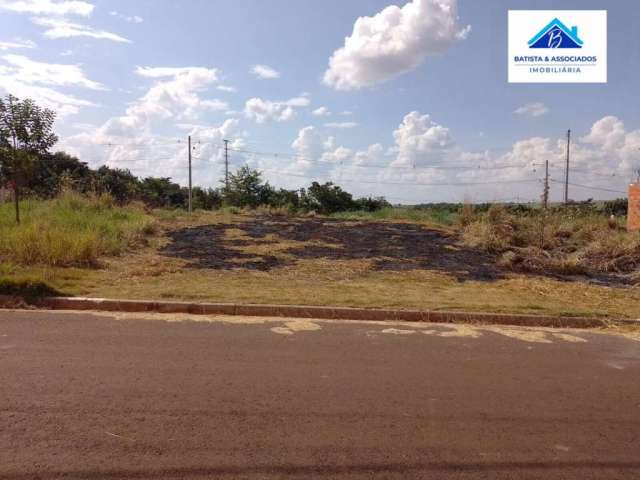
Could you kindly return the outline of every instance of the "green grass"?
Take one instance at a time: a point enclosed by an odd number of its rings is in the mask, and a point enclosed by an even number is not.
[[[18,226],[15,222],[13,203],[0,204],[0,260],[4,263],[11,262],[18,265],[75,266],[95,266],[101,256],[118,255],[135,245],[144,242],[145,236],[154,232],[154,220],[143,211],[132,207],[117,207],[109,196],[86,198],[70,191],[53,200],[26,200],[21,202],[21,222]]]
[[[459,216],[458,213],[450,209],[435,207],[387,207],[374,212],[362,211],[341,212],[330,215],[331,218],[346,220],[403,220],[422,223],[427,223],[448,226],[456,224]]]

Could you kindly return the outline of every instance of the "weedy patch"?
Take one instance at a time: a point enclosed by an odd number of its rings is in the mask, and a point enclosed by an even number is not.
[[[494,204],[486,213],[478,215],[462,229],[462,244],[499,255],[498,266],[515,271],[549,275],[567,276],[582,275],[609,284],[632,283],[640,282],[640,233],[628,232],[602,215],[576,212],[572,210],[539,211],[534,214],[515,215]]]

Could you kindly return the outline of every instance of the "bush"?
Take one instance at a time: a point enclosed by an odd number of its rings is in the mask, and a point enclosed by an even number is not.
[[[605,214],[619,216],[623,217],[627,215],[628,211],[628,201],[625,197],[613,200],[604,202],[603,210]]]

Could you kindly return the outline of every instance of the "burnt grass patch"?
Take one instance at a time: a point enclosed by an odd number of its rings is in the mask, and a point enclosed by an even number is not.
[[[160,250],[161,255],[188,260],[190,267],[221,270],[243,269],[266,271],[293,264],[302,259],[349,260],[358,259],[371,259],[373,271],[400,271],[423,270],[444,272],[460,281],[473,280],[491,281],[502,277],[494,255],[458,245],[458,237],[416,224],[385,222],[357,222],[334,219],[316,218],[296,218],[260,216],[240,223],[214,224],[184,228],[168,232],[169,243]],[[273,240],[273,235],[283,241],[305,242],[310,245],[292,247],[283,251],[284,257],[268,254],[245,253],[239,248],[255,245],[276,244],[279,240]],[[229,229],[238,229],[244,232],[241,239],[225,238],[225,232]]]

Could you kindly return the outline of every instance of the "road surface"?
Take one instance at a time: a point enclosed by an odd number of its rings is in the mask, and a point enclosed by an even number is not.
[[[434,325],[219,318],[143,315],[0,311],[0,478],[9,480],[46,479],[304,479],[311,478],[370,479],[432,478],[437,479],[640,479],[640,341],[629,338],[592,332]]]

